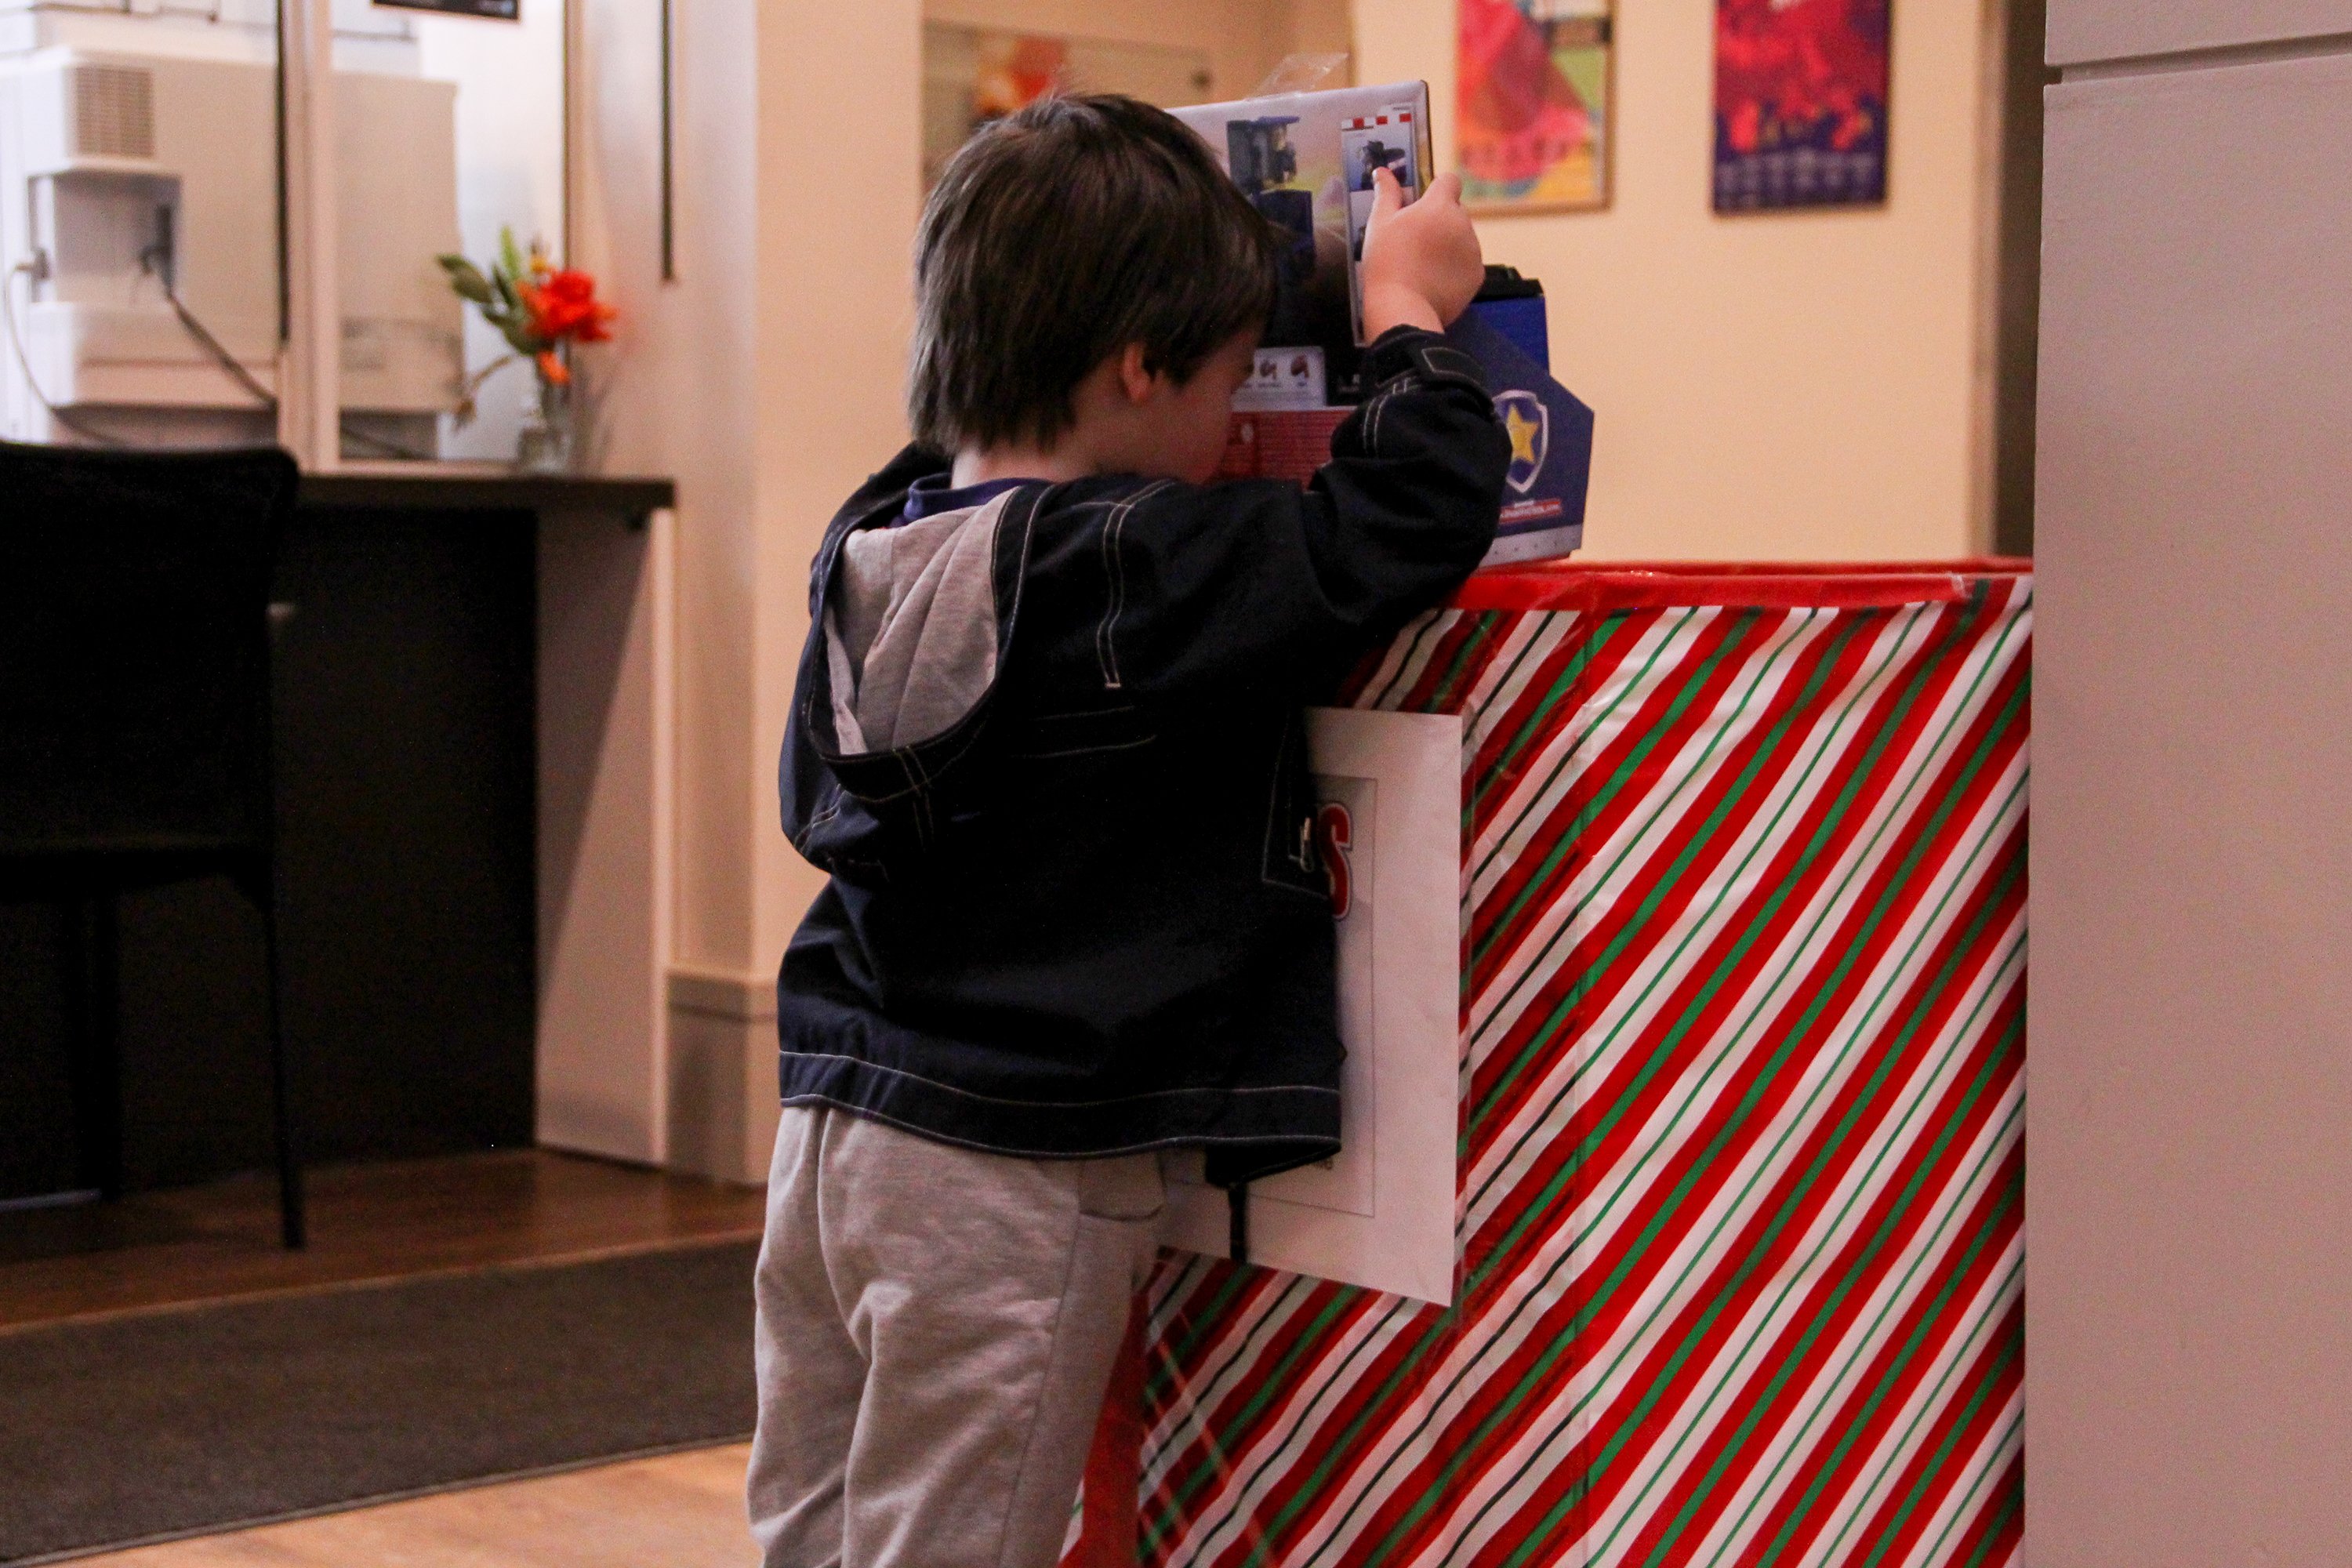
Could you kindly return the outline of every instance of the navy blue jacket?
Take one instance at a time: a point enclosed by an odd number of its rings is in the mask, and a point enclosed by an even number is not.
[[[781,763],[782,823],[796,849],[832,877],[787,948],[778,986],[782,1100],[830,1104],[961,1145],[1038,1157],[1091,1156],[1183,1144],[1206,1148],[1210,1180],[1232,1184],[1331,1154],[1339,1142],[1334,937],[1325,875],[1309,832],[1314,800],[1301,715],[1363,652],[1459,585],[1492,540],[1510,452],[1474,362],[1431,333],[1398,328],[1368,353],[1375,392],[1334,436],[1332,459],[1307,488],[1270,480],[1196,486],[1128,477],[1022,486],[1003,501],[979,561],[992,563],[995,672],[951,724],[910,744],[862,749],[837,646],[845,539],[899,522],[908,488],[947,464],[911,447],[859,490],[830,525],[812,571],[812,619]]]

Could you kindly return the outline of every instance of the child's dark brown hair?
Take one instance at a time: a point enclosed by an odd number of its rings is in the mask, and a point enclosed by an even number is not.
[[[1148,366],[1185,383],[1217,347],[1241,332],[1261,330],[1275,302],[1279,240],[1192,132],[1163,110],[1121,96],[1047,97],[978,132],[948,164],[921,216],[916,262],[918,309],[909,384],[909,418],[917,441],[940,452],[1029,442],[1048,449],[1073,424],[1075,390],[1096,367],[1131,343],[1143,344]]]

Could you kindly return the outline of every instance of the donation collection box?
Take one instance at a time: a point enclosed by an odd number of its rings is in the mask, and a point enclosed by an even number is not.
[[[2021,1181],[2031,584],[2021,563],[1922,566],[1534,566],[1486,572],[1365,664],[1310,729],[1326,802],[1318,832],[1340,915],[1347,1149],[1335,1162],[1252,1188],[1249,1264],[1225,1259],[1224,1194],[1177,1182],[1167,1236],[1072,1523],[1067,1564],[1280,1568],[1517,1568],[1523,1564],[1978,1564],[2012,1562],[2021,1532]]]

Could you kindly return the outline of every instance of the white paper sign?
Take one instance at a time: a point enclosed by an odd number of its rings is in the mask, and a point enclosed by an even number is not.
[[[1451,1302],[1454,1275],[1460,923],[1462,721],[1458,716],[1316,709],[1309,713],[1309,740],[1320,801],[1316,830],[1332,875],[1338,930],[1341,1035],[1349,1052],[1342,1080],[1342,1151],[1333,1161],[1254,1184],[1249,1190],[1252,1262],[1441,1303]],[[1223,1255],[1229,1237],[1225,1194],[1199,1184],[1197,1158],[1176,1172],[1164,1240],[1175,1247]]]

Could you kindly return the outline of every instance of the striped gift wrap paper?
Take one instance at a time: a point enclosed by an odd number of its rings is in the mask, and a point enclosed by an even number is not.
[[[1068,1562],[1134,1561],[1157,1568],[1519,1568],[1523,1565],[1970,1565],[2014,1562],[2021,1530],[2021,1159],[2031,582],[2021,571],[1984,568],[1759,574],[1744,581],[1644,573],[1511,574],[1413,624],[1351,681],[1354,707],[1465,715],[1457,1285],[1452,1308],[1171,1252],[1142,1302],[1140,1459],[1091,1472]]]

